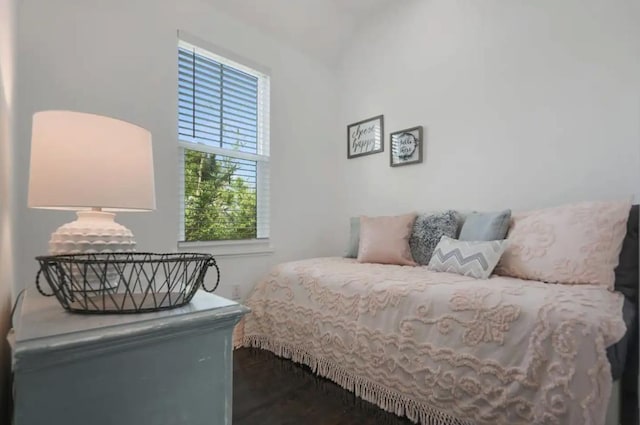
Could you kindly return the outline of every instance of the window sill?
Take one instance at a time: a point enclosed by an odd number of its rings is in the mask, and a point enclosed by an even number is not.
[[[184,242],[178,242],[178,251],[183,252],[193,251],[198,252],[205,252],[210,253],[217,257],[248,256],[253,256],[270,255],[275,251],[269,239],[261,239],[259,240],[223,241],[206,241]]]

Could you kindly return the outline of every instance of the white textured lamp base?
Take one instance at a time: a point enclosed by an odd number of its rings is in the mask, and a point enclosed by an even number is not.
[[[92,211],[77,211],[77,220],[60,226],[51,236],[49,243],[49,251],[51,255],[83,253],[102,253],[131,252],[135,250],[136,244],[132,232],[124,226],[114,221],[115,214],[107,212],[90,210]]]
[[[108,253],[131,252],[135,250],[136,244],[132,232],[124,226],[114,221],[115,214],[103,211],[91,210],[91,211],[77,211],[77,220],[60,226],[51,236],[49,243],[49,251],[51,255],[68,254]],[[82,293],[116,290],[120,277],[116,269],[109,269],[105,271],[106,280],[101,279],[98,275],[93,275],[89,272],[83,273],[79,270],[74,269],[69,271],[76,287],[83,287]]]

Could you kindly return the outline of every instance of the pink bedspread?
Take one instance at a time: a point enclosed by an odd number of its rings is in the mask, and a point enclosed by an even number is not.
[[[454,274],[431,272],[422,267],[363,264],[345,258],[321,258],[278,265],[256,288],[246,303],[253,311],[244,319],[240,345],[260,347],[309,366],[317,373],[387,410],[424,424],[533,424],[603,425],[612,384],[606,347],[622,338],[625,328],[621,313],[623,297],[600,287],[559,285],[496,276],[488,280],[478,280]]]

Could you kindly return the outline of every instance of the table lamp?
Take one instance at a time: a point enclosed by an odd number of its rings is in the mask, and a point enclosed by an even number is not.
[[[124,121],[92,114],[69,111],[41,111],[33,115],[28,206],[32,208],[71,210],[77,211],[77,220],[63,225],[52,234],[49,243],[49,254],[132,252],[136,248],[132,231],[114,221],[116,211],[149,211],[155,209],[154,175],[151,136],[149,131]]]

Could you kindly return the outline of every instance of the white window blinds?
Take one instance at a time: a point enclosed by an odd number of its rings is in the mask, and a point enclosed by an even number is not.
[[[181,241],[207,241],[269,238],[269,76],[180,40],[178,48],[178,142],[181,149],[180,159],[182,198]]]

